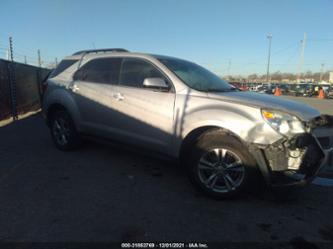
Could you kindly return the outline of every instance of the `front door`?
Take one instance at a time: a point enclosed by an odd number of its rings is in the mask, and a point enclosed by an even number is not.
[[[113,107],[116,112],[113,121],[113,125],[121,134],[126,141],[135,144],[152,149],[162,151],[167,150],[170,144],[173,133],[173,118],[175,94],[170,85],[170,90],[163,90],[148,88],[144,88],[143,83],[144,79],[154,77],[163,78],[167,82],[171,83],[162,72],[149,62],[138,58],[123,58],[120,73],[118,85],[113,87],[113,97],[115,100]]]

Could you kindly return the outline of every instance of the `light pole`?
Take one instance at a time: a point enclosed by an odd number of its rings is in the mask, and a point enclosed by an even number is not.
[[[322,80],[324,69],[325,64],[323,63],[321,65],[320,80],[321,83]]]
[[[298,82],[301,82],[302,73],[303,69],[304,57],[304,52],[306,43],[307,35],[305,32],[304,35],[303,40],[301,40],[301,45],[300,56],[298,68],[298,76],[297,78]]]
[[[271,48],[272,34],[268,34],[267,37],[269,41],[268,55],[267,68],[266,82],[268,83],[269,79],[270,62],[271,52]]]

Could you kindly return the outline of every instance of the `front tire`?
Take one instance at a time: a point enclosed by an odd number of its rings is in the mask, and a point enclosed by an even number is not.
[[[187,168],[191,182],[201,191],[211,197],[218,199],[230,198],[239,194],[250,184],[257,172],[257,168],[256,163],[244,145],[236,138],[220,130],[212,130],[203,134],[193,146],[188,159]]]
[[[63,151],[69,151],[78,148],[81,142],[80,136],[79,135],[76,129],[75,125],[67,111],[61,110],[59,110],[54,112],[51,117],[50,124],[50,128],[52,139],[54,143],[57,148]]]

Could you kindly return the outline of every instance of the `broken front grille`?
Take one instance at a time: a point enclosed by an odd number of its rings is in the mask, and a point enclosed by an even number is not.
[[[311,129],[313,129],[319,127],[326,127],[333,128],[333,116],[329,115],[321,115],[311,120],[308,125],[309,125]]]

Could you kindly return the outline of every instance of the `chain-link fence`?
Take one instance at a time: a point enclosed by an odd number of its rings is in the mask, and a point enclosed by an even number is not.
[[[17,120],[17,116],[31,111],[35,111],[40,108],[41,90],[41,82],[48,74],[50,70],[33,66],[0,59],[0,120],[3,120],[12,117]]]

